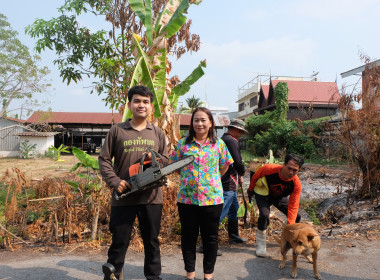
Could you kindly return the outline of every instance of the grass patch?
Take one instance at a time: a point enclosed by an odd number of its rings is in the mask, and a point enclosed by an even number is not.
[[[1,182],[0,183],[0,222],[3,222],[4,216],[4,215],[5,201],[7,193],[7,186]]]
[[[321,223],[319,219],[318,220],[317,215],[318,203],[315,201],[304,201],[306,202],[301,202],[301,205],[303,209],[307,212],[310,217],[311,221],[316,225],[321,225]]]
[[[257,156],[245,150],[242,150],[241,152],[242,160],[246,163],[253,161],[264,161],[265,163],[265,158],[263,157]]]
[[[316,157],[314,157],[310,159],[305,159],[305,163],[318,164],[324,166],[332,166],[330,167],[344,166],[350,164],[346,161],[345,161],[337,159],[328,159]]]

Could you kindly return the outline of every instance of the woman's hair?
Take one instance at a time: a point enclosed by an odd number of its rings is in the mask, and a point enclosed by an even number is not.
[[[187,137],[185,142],[186,144],[190,144],[195,136],[195,131],[193,125],[194,115],[199,111],[206,113],[208,117],[211,122],[211,126],[208,132],[208,136],[209,140],[212,144],[215,144],[217,139],[215,131],[215,123],[212,114],[210,110],[204,107],[199,107],[195,109],[192,114],[191,119],[189,131],[189,135]]]

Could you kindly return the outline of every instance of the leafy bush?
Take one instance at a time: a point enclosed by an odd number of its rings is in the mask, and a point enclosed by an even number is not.
[[[50,158],[51,159],[57,159],[58,155],[58,151],[57,151],[53,149],[48,148],[48,150],[46,152],[46,157]]]
[[[31,157],[36,150],[36,148],[37,144],[31,144],[29,140],[27,139],[23,141],[20,144],[21,157],[27,159]]]
[[[262,156],[266,155],[270,149],[274,151],[275,155],[278,156],[279,151],[285,149],[289,153],[295,153],[307,158],[313,157],[317,152],[316,141],[322,130],[324,120],[316,120],[305,122],[293,121],[287,121],[279,122],[271,128],[256,134],[253,140],[248,140],[247,145],[248,149],[257,155]]]

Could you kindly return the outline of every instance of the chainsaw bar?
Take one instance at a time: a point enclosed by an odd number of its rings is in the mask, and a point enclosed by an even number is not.
[[[172,163],[162,168],[157,164],[152,165],[152,167],[147,168],[142,172],[131,177],[127,181],[132,186],[130,190],[126,192],[121,194],[116,192],[114,192],[116,200],[119,200],[137,192],[140,192],[159,187],[161,185],[156,183],[160,182],[159,181],[164,179],[168,175],[186,166],[194,161],[194,157],[195,156],[191,155]],[[152,160],[155,162],[155,159]]]

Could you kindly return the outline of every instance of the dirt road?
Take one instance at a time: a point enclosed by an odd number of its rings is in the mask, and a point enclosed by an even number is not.
[[[14,252],[0,251],[0,280],[40,280],[49,279],[60,280],[89,279],[93,280],[102,279],[101,266],[106,259],[106,247],[102,250],[83,253],[35,253],[19,250]],[[380,271],[379,261],[380,251],[380,240],[371,241],[362,239],[335,239],[324,239],[319,256],[319,270],[323,279],[334,280],[360,280],[379,279]],[[215,272],[215,279],[236,280],[260,279],[277,280],[291,280],[291,260],[287,262],[285,269],[279,271],[278,266],[280,262],[279,245],[269,242],[268,247],[269,258],[262,259],[255,256],[255,245],[237,246],[222,246],[223,255],[218,257]],[[184,279],[183,262],[179,247],[168,253],[162,252],[162,278],[169,280]],[[128,252],[125,268],[126,272],[125,279],[144,279],[143,270],[143,253]],[[298,279],[314,279],[311,265],[301,256],[298,263]],[[198,279],[202,279],[202,255],[197,253],[197,263]]]

